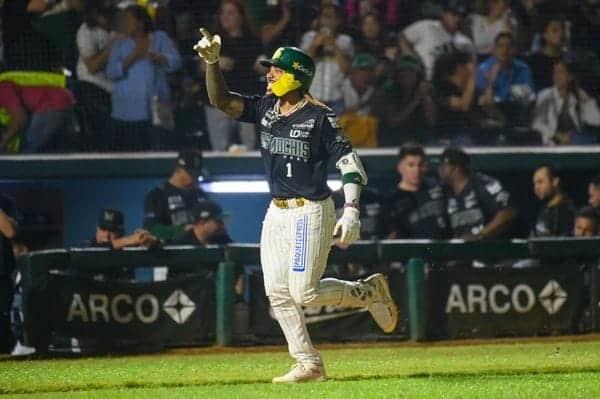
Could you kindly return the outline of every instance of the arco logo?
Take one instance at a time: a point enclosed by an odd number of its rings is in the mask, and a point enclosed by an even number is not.
[[[451,284],[445,308],[446,314],[457,313],[507,314],[511,309],[520,314],[530,312],[538,301],[548,314],[552,315],[557,313],[567,301],[568,295],[556,280],[549,280],[542,290],[536,295],[532,287],[526,284],[517,284],[512,289],[503,284],[495,284],[488,288],[481,284],[468,284],[464,288],[459,284]]]

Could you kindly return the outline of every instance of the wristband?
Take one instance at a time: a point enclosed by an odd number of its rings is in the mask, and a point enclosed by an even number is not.
[[[346,208],[350,207],[354,208],[358,210],[359,208],[359,204],[357,203],[345,203],[343,207]]]

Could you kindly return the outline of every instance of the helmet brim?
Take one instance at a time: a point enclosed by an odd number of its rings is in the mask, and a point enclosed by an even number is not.
[[[264,59],[259,61],[259,63],[263,66],[268,67],[273,66],[280,67],[275,60],[271,59]]]

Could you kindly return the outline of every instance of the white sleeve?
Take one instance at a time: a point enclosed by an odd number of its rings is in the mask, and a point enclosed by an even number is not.
[[[546,89],[540,92],[538,96],[534,110],[534,113],[531,128],[540,133],[543,145],[553,145],[552,137],[555,135],[554,129],[550,125],[548,119],[548,103],[552,93]]]
[[[79,53],[82,58],[86,58],[92,56],[96,54],[98,50],[96,45],[92,31],[88,28],[86,24],[82,24],[77,32],[76,41]]]
[[[303,34],[300,44],[300,48],[305,51],[309,48],[314,39],[316,35],[316,31],[312,30]]]
[[[431,20],[421,20],[414,23],[405,28],[402,32],[402,34],[413,46],[422,39],[424,38],[429,27]]]
[[[336,39],[336,43],[340,50],[346,54],[347,56],[352,57],[354,56],[354,46],[353,41],[351,37],[345,34],[340,34]]]
[[[600,110],[597,103],[595,99],[591,98],[584,103],[581,103],[581,118],[582,122],[588,125],[595,126],[600,126]]]

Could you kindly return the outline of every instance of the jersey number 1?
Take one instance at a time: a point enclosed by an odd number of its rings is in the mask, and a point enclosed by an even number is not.
[[[286,177],[291,178],[292,176],[292,167],[291,162],[287,162],[289,163],[286,163],[286,168],[287,172]]]

